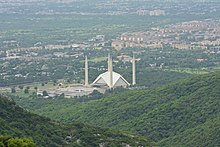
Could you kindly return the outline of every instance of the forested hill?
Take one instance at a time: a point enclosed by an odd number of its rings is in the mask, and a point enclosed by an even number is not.
[[[106,127],[112,127],[121,130],[131,131],[151,139],[159,143],[164,146],[176,145],[179,146],[183,145],[190,146],[216,146],[220,145],[220,72],[213,73],[207,74],[188,79],[152,90],[138,90],[130,91],[98,100],[92,101],[86,103],[73,105],[60,105],[58,110],[55,112],[51,111],[52,105],[48,103],[38,108],[35,107],[35,112],[60,120],[67,121],[75,120],[95,125],[98,125]]]
[[[49,147],[64,146],[85,147],[98,146],[121,146],[123,147],[127,145],[134,146],[154,146],[153,144],[140,137],[136,137],[129,135],[127,135],[107,129],[103,129],[98,127],[93,127],[79,123],[75,123],[71,125],[65,125],[55,122],[51,121],[50,119],[33,114],[28,112],[24,110],[18,106],[13,101],[9,100],[3,96],[0,96],[0,138],[2,134],[4,136],[8,135],[14,137],[31,137],[38,146],[45,146]],[[1,139],[0,143],[1,145]]]

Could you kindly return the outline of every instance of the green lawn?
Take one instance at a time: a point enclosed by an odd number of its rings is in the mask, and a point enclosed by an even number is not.
[[[209,73],[209,71],[202,69],[198,69],[184,68],[178,68],[174,69],[164,69],[164,71],[171,71],[183,73],[194,74],[205,74]]]
[[[95,63],[107,60],[107,58],[105,57],[96,57],[98,58],[91,59],[88,61],[95,62],[97,62]]]

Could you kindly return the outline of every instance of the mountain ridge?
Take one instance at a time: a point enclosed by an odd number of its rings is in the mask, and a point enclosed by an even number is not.
[[[51,119],[40,116],[31,113],[26,111],[20,107],[13,101],[1,95],[0,96],[0,135],[8,136],[9,135],[13,137],[31,137],[36,142],[37,146],[49,146],[53,147],[68,146],[80,147],[101,146],[99,145],[108,146],[119,146],[123,147],[127,145],[134,146],[155,146],[153,142],[148,141],[142,137],[134,136],[127,133],[123,133],[118,131],[114,131],[110,129],[104,129],[100,127],[95,127],[76,122],[72,122],[71,124],[65,124],[51,120]]]
[[[47,110],[51,108],[50,105],[46,105],[34,110],[34,112],[42,114],[53,118],[59,120],[70,122],[74,120],[80,121],[84,123],[106,127],[112,127],[112,128],[124,131],[130,131],[151,139],[156,142],[165,144],[174,138],[178,138],[185,130],[198,130],[195,128],[204,125],[211,120],[217,119],[220,115],[220,71],[186,79],[158,88],[146,90],[140,90],[130,91],[96,100],[83,103],[79,103],[72,105],[62,104],[66,107],[61,106],[60,107],[55,116],[52,111]],[[214,142],[194,142],[188,139],[191,138],[186,137],[188,140],[181,141],[182,145],[191,142],[191,147],[197,143],[201,146],[212,146],[218,144],[218,136],[213,137]],[[219,125],[217,122],[215,128],[215,133],[220,134]],[[205,134],[203,130],[200,134]]]

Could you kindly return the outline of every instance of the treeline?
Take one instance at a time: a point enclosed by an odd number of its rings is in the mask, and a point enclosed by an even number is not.
[[[28,147],[34,147],[36,142],[36,146],[49,146],[47,147],[62,146],[87,147],[104,145],[107,146],[117,146],[122,147],[126,145],[133,146],[154,146],[154,143],[143,138],[144,137],[132,136],[121,132],[108,129],[104,129],[99,127],[94,127],[89,125],[85,125],[81,123],[73,121],[69,124],[65,124],[58,122],[53,121],[47,118],[36,115],[31,113],[16,105],[14,101],[9,97],[4,96],[0,94],[0,146],[2,147],[6,146],[13,147],[27,146]],[[9,138],[7,135],[13,136]],[[33,138],[33,140],[28,138],[27,137]]]
[[[75,102],[68,100],[31,100],[23,101],[23,105],[19,99],[21,105],[22,105],[34,112],[60,121],[69,122],[75,120],[93,125],[97,125],[105,127],[111,127],[118,130],[129,131],[142,135],[155,141],[161,145],[168,146],[177,145],[182,146],[187,144],[187,146],[217,146],[219,142],[220,126],[219,121],[220,109],[219,104],[220,106],[220,72],[213,72],[215,73],[206,74],[194,77],[154,89],[128,91],[118,94],[109,96],[96,100],[83,103]]]
[[[0,134],[0,147],[36,147],[36,145],[33,141],[32,139],[28,138],[13,138],[9,136],[1,136]]]

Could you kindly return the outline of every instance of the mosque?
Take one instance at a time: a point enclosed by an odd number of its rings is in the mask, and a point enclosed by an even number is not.
[[[88,78],[88,60],[86,55],[85,60],[85,86],[87,87],[89,86],[96,87],[113,89],[117,87],[123,87],[125,88],[130,86],[131,84],[123,77],[118,73],[113,71],[112,57],[109,54],[108,56],[108,71],[105,72],[101,74],[95,79],[91,85],[89,85]],[[135,69],[135,59],[133,55],[132,64],[132,85],[134,85],[136,84]]]
[[[73,85],[68,87],[62,87],[62,86],[57,89],[51,88],[46,89],[47,93],[48,91],[49,96],[54,96],[59,95],[63,93],[65,94],[65,97],[69,98],[74,97],[78,97],[91,94],[95,89],[101,93],[106,93],[104,92],[108,89],[113,89],[118,87],[122,87],[126,88],[130,86],[131,85],[123,76],[118,73],[113,71],[112,58],[109,54],[108,56],[108,70],[105,72],[101,74],[90,84],[89,83],[88,61],[87,56],[85,56],[85,81],[84,85],[78,84]],[[132,85],[135,85],[136,83],[135,70],[135,59],[133,55],[132,64]],[[44,87],[43,89],[39,89],[39,93],[42,94],[45,89]]]

